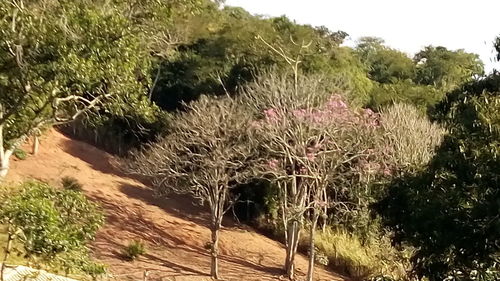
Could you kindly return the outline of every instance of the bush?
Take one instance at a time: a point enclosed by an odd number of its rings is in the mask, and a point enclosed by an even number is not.
[[[368,103],[368,107],[376,109],[385,107],[395,103],[405,103],[414,105],[424,112],[429,108],[431,108],[444,98],[445,94],[444,92],[431,86],[417,85],[407,81],[399,81],[392,84],[375,84],[375,85],[370,93],[370,102]]]
[[[409,259],[412,251],[408,250],[401,251],[391,246],[389,237],[383,236],[380,238],[372,238],[363,243],[361,239],[355,235],[339,230],[335,230],[328,228],[323,232],[317,232],[315,239],[315,243],[317,251],[316,262],[323,264],[327,263],[329,267],[340,273],[345,274],[356,280],[364,280],[381,276],[387,276],[393,279],[398,280],[403,279],[410,269]],[[304,249],[308,247],[309,239],[305,234],[301,239],[300,247]]]
[[[99,207],[90,201],[81,194],[73,191],[56,189],[45,183],[33,181],[24,183],[19,190],[4,198],[0,204],[0,220],[8,224],[10,233],[20,233],[14,242],[19,242],[27,258],[54,264],[58,264],[70,271],[80,268],[76,265],[84,263],[80,262],[75,265],[66,261],[77,258],[89,260],[87,243],[94,238],[97,231],[104,221],[104,217]],[[80,254],[73,255],[76,251]],[[67,262],[70,266],[66,267]]]
[[[83,190],[83,185],[75,178],[70,176],[66,176],[61,179],[61,181],[62,185],[65,190],[77,191],[79,192]]]
[[[143,242],[138,240],[135,240],[131,242],[123,249],[122,254],[126,259],[131,261],[135,260],[140,256],[145,254],[146,252],[145,246]]]
[[[25,151],[19,148],[18,148],[16,149],[15,149],[13,154],[14,154],[17,159],[21,160],[25,160],[27,157],[27,155]]]

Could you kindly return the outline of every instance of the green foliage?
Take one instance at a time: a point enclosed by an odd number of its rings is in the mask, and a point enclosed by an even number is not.
[[[14,153],[13,153],[16,158],[20,160],[24,160],[28,157],[27,156],[26,152],[22,149],[17,148],[17,149],[14,150]]]
[[[22,185],[21,190],[4,199],[0,208],[0,216],[5,223],[20,231],[19,240],[26,256],[56,264],[64,264],[66,260],[82,257],[83,252],[87,253],[86,244],[95,237],[95,233],[104,222],[104,218],[98,206],[88,200],[80,193],[68,190],[61,190],[55,189],[44,183],[38,182],[28,182]],[[75,251],[81,254],[72,255]]]
[[[79,192],[82,191],[83,187],[83,185],[75,178],[70,176],[66,176],[61,179],[61,183],[64,189],[67,190],[75,191]]]
[[[429,108],[438,103],[444,96],[444,92],[432,86],[422,85],[417,85],[409,81],[400,81],[395,83],[383,84],[376,83],[370,93],[370,98],[369,107],[376,109],[379,109],[395,103],[405,103],[417,106],[423,113]]]
[[[146,252],[145,246],[143,242],[138,240],[133,240],[135,241],[130,242],[127,246],[123,248],[122,253],[123,257],[131,261],[135,260],[140,256],[145,254]]]
[[[476,77],[484,75],[484,66],[477,54],[468,53],[463,50],[451,51],[443,47],[437,47],[429,46],[415,55],[415,60],[417,63],[417,73],[416,82],[420,84],[434,86],[446,92],[453,90],[459,87],[463,84],[472,81]]]
[[[346,34],[342,32],[333,32],[323,27],[316,28],[306,25],[299,25],[284,17],[273,18],[269,19],[253,16],[238,8],[226,7],[221,11],[208,10],[201,18],[197,18],[194,24],[198,25],[200,20],[206,24],[198,29],[195,37],[190,42],[180,45],[175,56],[160,62],[156,73],[160,73],[153,96],[155,102],[163,108],[169,110],[179,108],[182,102],[188,102],[197,98],[202,94],[212,94],[219,95],[228,92],[233,94],[246,83],[272,68],[281,73],[287,72],[287,68],[280,56],[265,46],[256,36],[262,37],[271,44],[280,48],[292,56],[296,56],[300,49],[295,42],[311,42],[310,47],[302,52],[303,62],[303,71],[308,74],[324,75],[326,79],[343,79],[356,93],[353,98],[364,104],[368,99],[368,93],[371,88],[371,81],[367,78],[364,67],[351,49],[339,46]]]
[[[380,83],[395,83],[399,81],[412,80],[415,78],[416,68],[413,60],[403,53],[394,49],[389,48],[383,45],[383,40],[377,38],[365,37],[360,39],[358,44],[356,50],[360,57],[362,62],[368,67],[368,72],[370,79]]]
[[[367,241],[345,231],[328,228],[324,231],[318,232],[315,239],[315,244],[319,253],[326,258],[329,267],[340,273],[345,274],[356,280],[365,280],[381,276],[389,277],[393,280],[403,280],[411,269],[410,259],[412,251],[408,249],[402,251],[392,246],[388,235],[383,235],[377,237],[373,237]],[[301,244],[304,248],[308,242],[308,236],[302,238]]]
[[[435,116],[445,124],[449,131],[429,165],[417,174],[408,174],[394,180],[385,199],[379,205],[379,209],[385,217],[387,222],[396,232],[396,240],[411,244],[419,248],[413,260],[418,275],[427,277],[432,280],[442,280],[447,277],[457,280],[494,280],[499,277],[498,260],[500,256],[499,240],[500,234],[500,221],[498,217],[500,206],[500,94],[500,80],[497,74],[485,79],[465,86],[449,94],[445,100],[437,106]]]
[[[149,100],[151,81],[149,74],[152,62],[151,51],[154,42],[146,39],[146,33],[151,32],[141,20],[143,11],[124,12],[128,4],[121,1],[96,1],[89,5],[86,0],[71,1],[55,0],[42,2],[38,1],[25,1],[24,5],[17,5],[10,0],[0,2],[0,115],[0,125],[3,129],[2,139],[6,150],[15,149],[27,136],[54,124],[64,123],[83,117],[90,128],[100,127],[103,122],[117,124],[109,120],[124,119],[123,124],[133,124],[122,130],[132,135],[136,133],[140,135],[144,124],[158,123],[159,109]],[[146,9],[149,5],[140,8]]]

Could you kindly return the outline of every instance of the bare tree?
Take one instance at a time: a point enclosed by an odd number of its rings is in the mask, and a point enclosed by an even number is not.
[[[211,240],[211,276],[219,279],[218,266],[218,254],[219,232],[224,214],[229,208],[233,201],[230,197],[229,190],[237,184],[249,178],[250,161],[254,151],[251,147],[247,131],[250,115],[245,113],[245,109],[232,99],[227,97],[218,100],[203,97],[187,106],[187,111],[181,114],[174,120],[172,129],[167,136],[139,151],[133,154],[132,161],[124,167],[130,172],[150,178],[157,189],[163,192],[172,192],[191,195],[201,203],[207,202],[210,209],[211,220],[210,227],[212,233]]]
[[[300,233],[305,225],[305,217],[309,218],[310,257],[308,280],[312,280],[314,264],[314,236],[318,219],[331,204],[341,204],[341,202],[328,200],[327,193],[341,193],[344,188],[341,179],[352,173],[360,159],[368,155],[372,144],[369,134],[376,126],[376,116],[369,111],[350,109],[341,96],[326,90],[328,88],[320,77],[299,77],[296,82],[284,76],[268,74],[246,86],[243,95],[246,104],[251,107],[260,118],[252,123],[254,140],[259,148],[261,160],[257,170],[258,174],[266,176],[279,187],[282,220],[285,231],[286,252],[285,269],[290,278],[294,278],[294,260],[300,238]]]

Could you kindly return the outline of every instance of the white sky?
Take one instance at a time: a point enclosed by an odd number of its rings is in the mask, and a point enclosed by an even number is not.
[[[354,45],[355,40],[362,36],[374,36],[383,38],[387,45],[412,55],[427,45],[444,46],[452,50],[460,49],[479,54],[485,64],[487,72],[493,69],[500,69],[500,63],[494,61],[493,41],[500,32],[500,0],[340,0],[226,0],[226,5],[243,7],[251,13],[270,16],[277,16],[286,15],[298,23],[316,26],[324,25],[333,31],[342,30],[350,34],[350,41],[346,44]]]

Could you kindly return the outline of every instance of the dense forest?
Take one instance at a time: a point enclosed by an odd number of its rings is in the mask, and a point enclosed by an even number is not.
[[[23,158],[22,145],[30,138],[36,140],[52,127],[115,154],[124,173],[146,179],[159,194],[184,194],[208,209],[212,239],[209,245],[212,278],[223,278],[218,271],[219,233],[225,216],[250,225],[285,245],[284,274],[295,279],[294,256],[300,252],[310,258],[307,280],[314,280],[314,264],[320,264],[356,280],[500,280],[500,75],[495,71],[487,76],[478,55],[439,46],[427,46],[412,57],[385,44],[383,38],[361,37],[355,47],[344,46],[349,32],[298,24],[286,17],[254,16],[243,9],[223,5],[223,1],[193,0],[3,0],[0,6],[0,175],[8,175],[11,157]],[[1,196],[0,218],[8,233],[6,259],[13,240],[19,239],[27,256],[54,261],[69,271],[77,269],[92,274],[104,273],[104,266],[90,261],[87,245],[104,221],[97,207],[78,192],[78,183],[64,178],[65,191],[37,182],[24,183],[18,191]],[[500,38],[493,42],[500,58]]]

